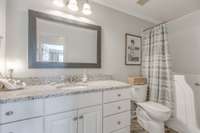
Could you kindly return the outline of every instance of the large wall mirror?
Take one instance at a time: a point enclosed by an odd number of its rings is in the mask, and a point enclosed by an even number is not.
[[[64,18],[43,13],[31,10],[29,10],[29,64],[29,68],[101,68],[101,27],[96,25],[88,24],[71,20]]]

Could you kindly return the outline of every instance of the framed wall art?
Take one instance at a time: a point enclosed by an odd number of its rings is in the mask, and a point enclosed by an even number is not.
[[[125,37],[126,37],[125,41],[126,45],[125,50],[125,64],[128,65],[141,65],[141,57],[142,53],[141,55],[142,50],[141,49],[142,37],[137,35],[134,35],[126,33]]]

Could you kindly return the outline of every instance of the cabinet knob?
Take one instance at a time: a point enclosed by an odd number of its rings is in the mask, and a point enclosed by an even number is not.
[[[119,125],[122,123],[119,121],[116,123]]]
[[[14,112],[13,111],[9,111],[5,113],[6,116],[10,116],[14,114]]]
[[[122,107],[118,106],[118,110],[122,109],[120,108]]]
[[[74,117],[73,120],[76,121],[78,120],[78,117]]]
[[[83,115],[79,117],[79,119],[83,119],[85,117]]]
[[[118,94],[118,97],[121,97],[121,94]]]
[[[200,84],[200,83],[197,82],[196,84],[195,82],[195,86],[198,86],[199,88]]]

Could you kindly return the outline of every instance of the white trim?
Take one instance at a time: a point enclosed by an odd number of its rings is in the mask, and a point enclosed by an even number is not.
[[[186,14],[180,17],[173,19],[168,22],[168,24],[178,21],[180,21],[185,18],[192,16],[199,12],[200,12],[200,10],[196,10],[188,14]]]

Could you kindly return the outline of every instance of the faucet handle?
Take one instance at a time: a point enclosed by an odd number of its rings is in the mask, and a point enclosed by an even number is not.
[[[79,81],[78,80],[78,76],[74,75],[73,75],[69,77],[68,80],[70,83],[75,82]]]
[[[82,76],[82,82],[87,82],[88,80],[88,76],[85,72]]]

